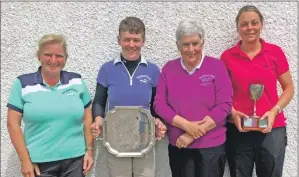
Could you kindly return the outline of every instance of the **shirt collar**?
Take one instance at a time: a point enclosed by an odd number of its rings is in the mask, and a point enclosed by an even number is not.
[[[235,45],[232,49],[232,53],[235,54],[239,54],[244,53],[241,49],[241,45],[242,41],[241,39],[237,44],[238,45]],[[268,43],[267,43],[261,38],[259,39],[262,45],[261,53],[262,52],[267,51],[269,50]]]
[[[38,71],[36,73],[35,82],[36,84],[47,85],[44,81],[42,77],[41,70],[41,68],[43,67],[39,66]],[[60,79],[58,83],[56,85],[64,84],[68,84],[65,82],[64,75],[64,71],[61,71],[60,75]]]
[[[180,63],[183,69],[189,73],[189,75],[191,75],[197,70],[200,68],[203,62],[205,55],[202,51],[202,57],[200,62],[193,70],[189,72],[183,62],[182,56],[180,59]]]
[[[121,59],[120,55],[118,55],[118,57],[114,59],[114,65],[118,63],[122,62]],[[144,57],[142,56],[141,55],[141,59],[140,63],[145,64],[147,67],[148,65],[148,64]]]

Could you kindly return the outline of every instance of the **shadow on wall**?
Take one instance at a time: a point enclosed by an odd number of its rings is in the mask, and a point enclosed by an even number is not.
[[[18,156],[15,150],[14,150],[10,153],[12,153],[9,157],[7,164],[7,166],[6,170],[4,174],[4,177],[20,177],[22,176],[21,169],[21,164],[19,160]]]

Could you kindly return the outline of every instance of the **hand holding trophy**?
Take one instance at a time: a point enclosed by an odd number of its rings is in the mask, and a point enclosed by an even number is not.
[[[266,119],[260,119],[261,117],[256,115],[256,103],[260,98],[261,97],[264,90],[264,85],[260,84],[251,84],[249,87],[249,91],[251,99],[254,101],[254,111],[253,115],[242,119],[242,126],[244,130],[249,131],[261,131],[266,128],[267,128],[268,122],[268,120]]]

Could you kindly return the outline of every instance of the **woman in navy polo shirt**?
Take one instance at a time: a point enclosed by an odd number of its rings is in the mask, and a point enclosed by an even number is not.
[[[99,71],[97,79],[97,84],[95,96],[92,106],[92,112],[96,122],[92,125],[93,135],[94,137],[98,136],[100,132],[100,128],[103,121],[107,101],[108,110],[112,109],[116,106],[141,106],[145,109],[150,110],[154,118],[156,115],[152,108],[154,98],[156,90],[157,81],[160,71],[157,65],[145,60],[141,54],[141,48],[143,47],[145,40],[145,27],[143,22],[139,18],[133,17],[128,17],[121,21],[119,28],[118,44],[119,44],[122,50],[118,57],[102,65]],[[112,154],[108,153],[108,172],[110,177],[138,177],[155,177],[155,154],[154,148],[143,157],[123,157],[119,158]],[[156,117],[156,136],[160,139],[164,136],[166,129],[165,125]]]
[[[294,88],[287,60],[285,55],[280,47],[266,42],[259,37],[264,24],[264,19],[260,11],[254,6],[247,5],[240,9],[236,19],[237,30],[241,38],[237,45],[223,52],[221,59],[225,64],[229,73],[234,89],[232,117],[231,123],[228,123],[227,140],[227,156],[231,177],[251,177],[255,162],[256,168],[256,173],[258,177],[282,177],[285,149],[287,144],[286,125],[286,118],[282,109],[288,105],[294,94]],[[250,97],[249,86],[252,84],[264,84],[264,90],[256,106],[256,115],[268,120],[268,127],[257,131],[248,131],[243,128],[241,124],[241,119],[248,116],[253,115],[254,104]],[[283,90],[282,94],[278,98],[277,87],[277,81],[279,82]]]
[[[91,98],[85,83],[79,74],[76,73],[63,71],[68,55],[66,42],[63,36],[54,34],[50,34],[42,37],[39,42],[39,48],[37,52],[37,57],[41,65],[37,72],[22,75],[16,78],[10,93],[8,104],[7,128],[12,142],[17,152],[21,162],[21,169],[24,177],[32,177],[36,176],[45,177],[83,177],[93,167],[93,140],[90,128],[92,121],[91,109],[89,107],[91,103]],[[24,122],[24,134],[22,133],[21,124],[22,118]]]

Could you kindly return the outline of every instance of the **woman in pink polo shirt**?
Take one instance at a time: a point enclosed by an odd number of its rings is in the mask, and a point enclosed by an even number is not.
[[[247,5],[240,9],[236,19],[237,30],[241,38],[237,45],[223,52],[221,59],[225,64],[229,73],[234,88],[233,103],[233,108],[230,123],[228,123],[226,150],[230,171],[232,177],[252,177],[254,162],[256,166],[256,173],[258,177],[282,177],[285,149],[287,144],[286,125],[286,118],[282,110],[289,103],[293,96],[294,92],[294,87],[286,57],[282,50],[279,46],[265,42],[260,36],[264,21],[263,17],[259,10],[254,6]],[[256,103],[256,115],[261,117],[262,120],[267,120],[266,128],[251,130],[245,129],[242,122],[249,119],[243,119],[254,115],[254,102],[251,97],[249,89],[251,84],[260,84],[264,86],[263,92]],[[277,79],[283,90],[283,92],[279,97],[277,91]]]

